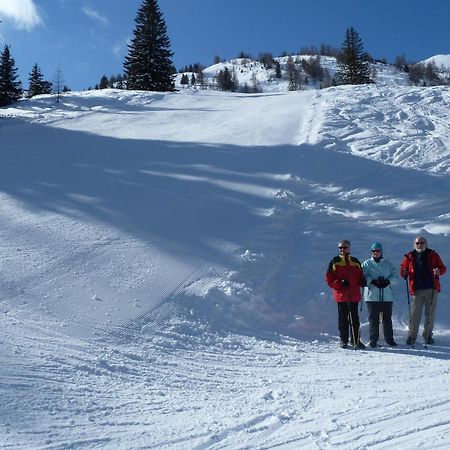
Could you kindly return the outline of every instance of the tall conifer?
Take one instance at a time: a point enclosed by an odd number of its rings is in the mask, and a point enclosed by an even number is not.
[[[47,94],[51,94],[52,85],[53,84],[43,79],[43,76],[37,63],[35,63],[29,76],[29,83],[30,81],[28,92],[28,97],[32,97],[36,95]]]
[[[346,30],[345,40],[342,47],[341,53],[338,58],[338,71],[337,76],[338,84],[350,84],[354,85],[359,84],[367,84],[373,82],[370,76],[370,68],[367,53],[365,53],[362,41],[359,35],[353,27],[351,27]]]
[[[128,54],[125,59],[124,65],[124,69],[127,76],[127,89],[162,91],[174,91],[174,68],[171,58],[173,54],[170,48],[170,41],[168,36],[165,22],[156,0],[145,0],[139,9],[135,21],[136,25],[131,43],[128,47]]]
[[[9,45],[8,47],[6,44],[0,56],[0,106],[6,106],[18,100],[22,94],[22,90],[20,81],[17,81],[18,77],[17,70],[14,59],[11,57]]]

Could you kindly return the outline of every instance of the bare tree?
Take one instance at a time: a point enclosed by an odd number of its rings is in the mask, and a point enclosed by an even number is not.
[[[61,95],[64,90],[65,90],[63,72],[60,65],[58,67],[55,74],[53,85],[53,91],[56,95],[56,102],[60,102]]]
[[[415,64],[413,64],[409,66],[409,78],[412,83],[416,85],[418,85],[424,77],[425,72],[425,68],[423,64],[419,63]]]
[[[425,79],[428,80],[429,84],[432,85],[440,84],[440,78],[438,74],[438,69],[434,61],[430,62],[428,62],[425,66]]]
[[[407,64],[406,58],[404,54],[403,54],[396,56],[395,62],[394,64],[396,68],[400,70],[405,71]]]

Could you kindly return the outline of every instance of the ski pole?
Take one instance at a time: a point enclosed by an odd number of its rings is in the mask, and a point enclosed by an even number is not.
[[[355,339],[355,334],[353,322],[353,318],[351,310],[351,303],[352,302],[348,301],[348,316],[350,324],[351,332],[353,341],[353,345],[354,345],[356,349],[357,344],[356,337]],[[359,342],[359,334],[358,336],[358,344]]]
[[[405,279],[406,285],[407,299],[408,303],[409,321],[410,327],[411,325],[411,315],[410,298],[409,289],[408,285],[408,281],[407,276]]]
[[[438,276],[433,274],[433,287],[432,294],[430,302],[429,313],[427,318],[426,316],[427,323],[425,337],[426,335],[426,344],[424,345],[427,345],[428,340],[431,340],[430,325],[431,327],[431,320],[430,320],[432,312],[433,304],[436,290],[434,288],[434,283],[437,278],[438,280]]]
[[[431,340],[430,330],[431,320],[430,321],[432,311],[433,303],[434,299],[435,289],[433,289],[432,292],[428,314],[427,316],[426,314],[426,322],[427,320],[426,327],[426,332],[424,333],[426,337],[425,346],[426,347],[428,343],[429,340]]]
[[[409,319],[409,332],[411,332],[411,325],[412,327],[411,320],[411,314],[410,297],[408,283],[408,277],[405,277],[406,288],[408,305]],[[414,340],[412,343],[412,347],[414,348]]]
[[[351,311],[350,293],[349,286],[347,286],[347,295],[348,315],[348,320],[350,324],[352,340],[353,340],[353,344],[356,348],[357,343],[356,345],[355,334],[353,324],[353,317]]]
[[[383,311],[379,311],[379,334],[380,338],[382,333],[384,338],[384,328],[383,321],[384,323]],[[379,287],[379,298],[380,306],[384,299],[384,288]]]

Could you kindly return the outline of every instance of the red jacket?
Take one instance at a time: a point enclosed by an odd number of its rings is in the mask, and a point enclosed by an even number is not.
[[[361,287],[365,286],[365,281],[361,265],[357,258],[347,255],[344,256],[338,255],[330,261],[325,277],[328,286],[333,289],[333,297],[336,302],[359,302],[361,299]],[[342,280],[347,280],[349,284],[346,286],[342,286]]]
[[[411,251],[404,256],[400,266],[400,274],[404,277],[409,276],[409,290],[412,295],[414,295],[415,289],[415,251]],[[428,258],[428,264],[431,272],[437,267],[440,271],[440,275],[443,275],[446,271],[446,267],[443,263],[438,253],[431,249],[426,249],[427,254]],[[434,282],[434,289],[440,293],[441,288],[439,276],[433,276]]]

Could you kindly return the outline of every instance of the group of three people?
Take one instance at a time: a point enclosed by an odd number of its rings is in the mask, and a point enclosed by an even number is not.
[[[375,241],[371,246],[371,257],[361,264],[358,259],[350,255],[350,240],[341,240],[338,244],[338,255],[330,261],[325,277],[328,285],[333,291],[334,299],[338,307],[338,325],[340,337],[340,346],[347,349],[350,338],[353,346],[357,348],[366,348],[361,340],[358,304],[362,299],[361,288],[364,288],[364,297],[368,308],[369,330],[369,345],[376,348],[379,337],[379,330],[381,322],[386,345],[397,346],[393,336],[392,309],[394,297],[392,287],[398,280],[398,272],[392,263],[383,257],[383,248],[381,243]],[[404,256],[400,265],[400,276],[407,280],[408,299],[411,294],[411,299],[408,335],[406,341],[407,345],[414,345],[418,334],[423,309],[425,309],[425,318],[423,336],[425,343],[434,344],[433,331],[438,292],[441,290],[439,276],[445,274],[446,268],[437,252],[428,248],[426,239],[418,235],[414,240],[414,249]]]

